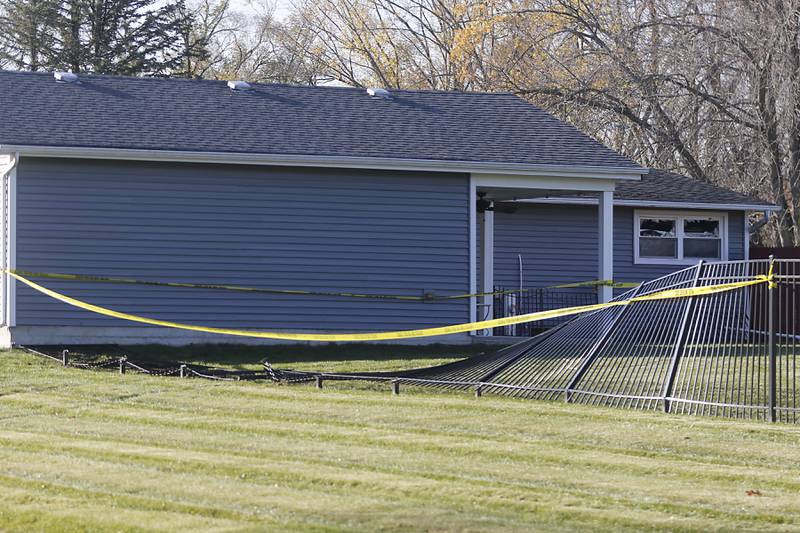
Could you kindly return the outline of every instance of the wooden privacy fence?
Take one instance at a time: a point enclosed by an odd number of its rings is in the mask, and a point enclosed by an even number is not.
[[[779,326],[785,330],[791,324],[791,329],[800,333],[800,291],[795,290],[793,285],[782,285],[780,288],[780,293],[779,303],[780,307],[779,314],[782,318],[783,323]],[[800,259],[800,247],[750,247],[750,258],[756,260],[766,260],[772,257],[779,259]],[[792,263],[786,262],[783,267],[786,271],[797,269]],[[792,273],[800,275],[800,271]]]

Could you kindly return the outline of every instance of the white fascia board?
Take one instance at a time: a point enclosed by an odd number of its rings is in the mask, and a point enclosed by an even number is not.
[[[550,176],[539,173],[522,176],[497,173],[472,173],[472,182],[476,187],[483,188],[508,189],[522,191],[526,189],[553,190],[584,192],[613,192],[615,188],[615,182],[619,179],[625,179],[615,176],[606,176],[602,178],[596,176],[587,181],[586,176]]]
[[[645,207],[673,209],[693,209],[716,210],[741,211],[776,211],[780,209],[776,206],[767,206],[755,204],[706,203],[694,202],[661,201],[629,200],[614,198],[614,206],[641,207]],[[598,201],[596,198],[535,198],[533,199],[518,200],[515,202],[524,203],[564,204],[569,205],[597,205]]]
[[[361,157],[240,153],[172,151],[71,147],[12,145],[0,145],[0,153],[18,152],[21,156],[42,157],[127,160],[147,161],[290,166],[341,168],[353,168],[412,171],[471,173],[494,173],[506,175],[561,177],[587,179],[640,180],[642,175],[647,173],[647,169],[641,168],[579,166],[575,165],[533,165],[509,163]]]

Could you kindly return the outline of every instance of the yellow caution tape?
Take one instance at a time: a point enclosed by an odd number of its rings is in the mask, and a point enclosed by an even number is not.
[[[767,276],[768,281],[769,285],[768,284],[769,289],[774,289],[778,287],[778,283],[774,281],[774,266],[775,264],[773,260],[770,260],[769,269]]]
[[[455,325],[420,329],[388,332],[327,334],[323,333],[290,333],[267,331],[253,331],[210,327],[185,324],[144,317],[116,311],[72,298],[42,286],[14,272],[8,272],[9,275],[39,292],[70,305],[102,315],[146,324],[195,331],[227,335],[258,338],[299,341],[356,342],[371,341],[397,340],[453,334],[531,322],[589,312],[640,302],[671,299],[714,294],[767,282],[772,284],[772,275],[758,277],[746,281],[700,287],[667,290],[619,301],[564,308],[502,318]]]
[[[615,282],[611,280],[597,280],[562,284],[535,288],[503,290],[499,291],[437,296],[431,293],[419,295],[374,294],[347,292],[335,292],[300,290],[246,287],[234,285],[216,284],[202,284],[183,282],[173,282],[142,280],[127,278],[97,276],[81,274],[38,272],[22,270],[11,271],[24,277],[76,281],[82,281],[121,284],[127,284],[181,288],[192,288],[269,294],[337,297],[410,301],[444,301],[487,296],[532,292],[538,290],[606,286],[611,286],[617,288],[632,288],[638,286],[638,283]]]

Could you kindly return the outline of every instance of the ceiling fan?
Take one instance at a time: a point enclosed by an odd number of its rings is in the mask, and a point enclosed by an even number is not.
[[[503,213],[514,213],[517,209],[516,204],[509,202],[493,202],[485,198],[487,193],[486,191],[480,191],[477,193],[478,199],[476,203],[477,213],[483,213],[487,211],[491,211]]]

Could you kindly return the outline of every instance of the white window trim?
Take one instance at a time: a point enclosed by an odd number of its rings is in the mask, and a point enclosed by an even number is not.
[[[728,261],[728,216],[726,212],[647,210],[635,210],[633,228],[634,264],[677,265],[694,265],[702,258],[683,258],[683,249],[684,229],[682,219],[699,217],[719,219],[720,223],[720,231],[721,247],[719,259],[709,259],[716,261]],[[639,250],[639,236],[640,222],[641,218],[658,218],[676,220],[676,233],[678,252],[678,258],[662,258],[640,257]]]

